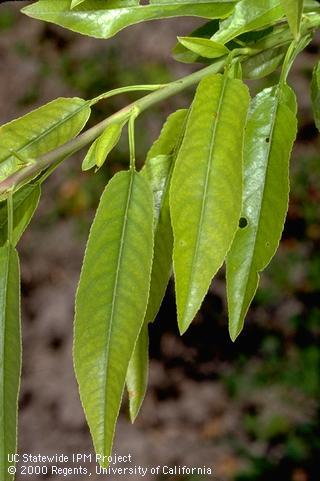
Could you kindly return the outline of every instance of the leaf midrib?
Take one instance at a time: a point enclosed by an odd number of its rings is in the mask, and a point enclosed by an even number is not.
[[[131,174],[126,203],[126,206],[124,215],[122,228],[119,248],[117,265],[114,286],[112,294],[112,301],[110,317],[110,327],[107,333],[105,354],[104,359],[104,364],[106,365],[103,389],[104,395],[104,414],[107,410],[107,382],[110,360],[109,356],[110,348],[110,343],[112,335],[113,329],[113,320],[118,297],[117,294],[118,287],[120,274],[120,270],[123,258],[124,243],[124,239],[126,235],[127,228],[128,222],[128,214],[131,202],[132,193],[134,177],[135,173],[131,167],[130,174]],[[107,425],[106,416],[104,416],[103,443],[105,449],[106,443],[106,437]]]
[[[220,115],[221,115],[222,105],[228,80],[227,76],[225,74],[223,77],[223,82],[221,86],[220,97],[217,110],[217,114],[215,120],[212,132],[209,152],[209,156],[206,174],[204,190],[202,198],[201,211],[200,218],[198,224],[196,244],[192,262],[191,270],[189,280],[189,285],[192,285],[195,273],[195,266],[198,255],[200,240],[202,229],[202,225],[206,208],[206,198],[210,181],[210,172],[211,172],[214,154],[214,147]],[[184,312],[182,318],[184,321],[190,297],[190,289],[189,289],[187,298],[184,307]]]

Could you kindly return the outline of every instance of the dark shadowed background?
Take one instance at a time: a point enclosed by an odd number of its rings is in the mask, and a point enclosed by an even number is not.
[[[216,279],[193,325],[183,338],[178,337],[173,289],[171,283],[156,323],[151,328],[151,358],[149,391],[140,415],[134,426],[130,425],[125,398],[117,430],[115,450],[118,454],[132,454],[134,465],[183,465],[212,467],[216,481],[320,481],[319,395],[320,269],[320,169],[319,138],[313,124],[309,96],[309,85],[312,67],[319,56],[319,42],[315,41],[298,60],[289,80],[297,92],[299,103],[299,134],[291,165],[291,201],[283,239],[278,254],[261,278],[261,285],[247,319],[244,331],[234,345],[228,338],[224,276],[222,272]],[[95,175],[81,172],[82,153],[66,161],[44,186],[40,208],[19,246],[22,268],[23,353],[23,371],[20,406],[19,453],[93,453],[90,437],[81,407],[73,374],[71,353],[74,296],[87,234],[102,189],[111,175],[128,164],[127,140],[125,134],[105,168]],[[152,23],[131,28],[108,41],[90,39],[44,23],[33,21],[19,14],[19,5],[8,4],[0,6],[0,120],[4,123],[58,96],[78,96],[89,98],[112,88],[133,83],[157,83],[169,81],[191,71],[191,67],[176,63],[169,55],[177,34],[186,34],[201,22],[189,19]],[[137,124],[138,161],[143,162],[147,150],[157,135],[166,116],[178,107],[188,105],[193,95],[189,92],[160,105],[144,114]],[[136,98],[133,94],[99,104],[89,124],[95,123]],[[16,481],[44,479],[77,481],[79,476],[19,476]],[[157,480],[208,481],[208,477],[157,477]],[[253,91],[276,82],[274,76],[259,84],[251,83]],[[92,475],[91,480],[103,479]],[[109,476],[111,481],[121,478]]]

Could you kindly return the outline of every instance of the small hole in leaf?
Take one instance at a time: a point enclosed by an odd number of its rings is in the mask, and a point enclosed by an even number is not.
[[[269,143],[270,141],[270,137],[267,137],[266,139],[266,143]]]
[[[241,217],[239,221],[239,227],[242,229],[246,227],[247,227],[248,223],[247,219],[245,217]]]

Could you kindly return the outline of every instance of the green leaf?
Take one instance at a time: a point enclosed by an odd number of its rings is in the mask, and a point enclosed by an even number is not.
[[[129,398],[129,406],[130,418],[133,423],[137,417],[146,393],[148,380],[148,370],[149,354],[148,356],[149,346],[148,324],[144,323],[141,330],[130,361],[127,373],[126,380]]]
[[[112,149],[116,146],[119,141],[123,128],[126,122],[121,123],[117,122],[119,123],[114,123],[108,126],[105,130],[93,143],[90,147],[86,156],[82,164],[82,170],[85,171],[90,169],[96,165],[99,169],[103,165]]]
[[[179,147],[181,143],[184,131],[186,117],[188,111],[184,109],[177,111],[169,116],[163,127],[159,137],[149,151],[145,165],[142,171],[143,175],[152,187],[155,207],[154,240],[154,253],[149,296],[147,310],[145,316],[145,325],[154,321],[163,299],[171,275],[172,265],[172,257],[173,237],[171,225],[169,203],[169,189],[174,165]],[[146,339],[147,333],[144,328],[140,334],[130,365],[127,376],[127,384],[129,393],[130,415],[132,422],[136,419],[144,398],[147,386],[148,370],[148,343]]]
[[[289,25],[293,35],[296,39],[299,37],[301,20],[302,16],[303,8],[303,4],[304,4],[303,0],[280,0],[283,8],[287,17]]]
[[[8,473],[9,466],[13,464],[8,462],[8,456],[17,452],[17,420],[18,398],[20,384],[21,362],[21,337],[20,314],[20,279],[18,255],[15,249],[7,242],[4,246],[0,247],[0,475],[2,481],[13,481],[14,476]]]
[[[313,112],[314,116],[315,124],[318,130],[320,131],[320,62],[318,62],[315,66],[313,72],[312,80],[311,85],[311,96]]]
[[[0,181],[22,168],[23,164],[15,154],[26,159],[34,159],[56,148],[76,136],[82,129],[86,123],[90,115],[90,103],[79,98],[59,98],[29,113],[22,117],[5,124],[0,127]]]
[[[218,58],[222,56],[227,55],[230,51],[223,45],[213,41],[214,40],[197,37],[178,37],[178,41],[185,47],[196,54],[205,58]]]
[[[170,201],[171,217],[174,235],[174,254],[173,254],[179,329],[181,333],[185,332],[198,310],[214,276],[223,262],[231,244],[238,225],[241,207],[242,185],[242,156],[243,136],[249,100],[248,89],[240,80],[231,79],[226,76],[215,75],[204,78],[199,85],[188,119],[184,140],[179,153],[171,182]]]
[[[208,63],[207,59],[199,57],[199,55],[191,51],[178,42],[175,46],[172,51],[173,56],[176,60],[184,63],[188,63],[201,62]],[[197,37],[210,39],[210,38],[219,28],[219,20],[211,20],[195,30],[189,34],[189,37]]]
[[[73,8],[79,5],[85,1],[86,0],[71,0],[71,8]]]
[[[236,1],[220,0],[199,0],[195,2],[191,0],[150,0],[149,5],[140,5],[138,0],[112,0],[108,2],[101,2],[101,0],[88,0],[70,11],[70,0],[61,0],[53,2],[52,0],[41,0],[36,3],[22,9],[22,12],[33,18],[49,21],[77,32],[99,38],[109,38],[125,27],[141,22],[149,20],[179,16],[195,16],[214,19],[227,17],[233,10]]]
[[[274,49],[269,49],[252,56],[245,60],[242,64],[243,77],[247,79],[259,79],[267,76],[279,67],[282,63],[284,59],[286,52],[286,47],[278,47]]]
[[[31,220],[38,205],[40,199],[41,189],[38,183],[25,185],[13,195],[13,245],[15,246]],[[0,246],[2,246],[6,241],[8,237],[7,228],[7,201],[0,203]]]
[[[280,20],[283,16],[283,10],[280,4],[280,0],[240,0],[237,4],[231,17],[222,22],[221,22],[219,31],[213,35],[212,39],[217,42],[225,44],[226,43],[238,36],[249,31],[263,28]]]
[[[75,371],[79,386],[81,398],[93,439],[96,452],[106,456],[110,455],[116,421],[119,411],[127,370],[144,318],[148,299],[153,249],[153,201],[151,189],[141,173],[130,171],[117,173],[107,186],[102,196],[89,236],[76,299],[74,354]],[[107,461],[101,460],[102,466],[107,466]]]
[[[229,317],[229,328],[231,337],[234,341],[243,328],[244,319],[257,288],[259,279],[259,272],[266,268],[276,251],[281,237],[288,205],[289,185],[289,159],[297,128],[295,95],[286,85],[283,89],[275,87],[266,89],[257,95],[252,103],[246,130],[244,152],[244,190],[241,226],[236,235],[227,259],[227,286]]]

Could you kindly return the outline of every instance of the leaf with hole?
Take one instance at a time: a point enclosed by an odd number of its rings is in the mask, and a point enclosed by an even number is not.
[[[248,88],[239,80],[231,79],[225,75],[211,75],[200,81],[189,115],[184,139],[178,156],[171,183],[170,198],[170,208],[174,237],[174,249],[173,256],[179,329],[184,333],[195,316],[210,285],[212,279],[222,264],[229,249],[238,226],[241,207],[242,185],[242,157],[243,137],[249,100]]]
[[[20,284],[19,261],[17,252],[8,242],[0,248],[0,468],[1,480],[6,481],[13,481],[14,475],[8,473],[8,469],[13,463],[9,461],[9,456],[17,452],[17,421],[18,397],[20,384],[21,362],[21,337],[20,314]]]
[[[70,10],[70,0],[61,0],[54,2],[50,0],[41,0],[22,9],[24,13],[31,17],[52,22],[82,34],[100,38],[110,38],[125,27],[144,21],[179,16],[194,16],[212,19],[217,18],[225,18],[231,13],[237,1],[221,0],[199,0],[195,2],[191,0],[152,0],[146,5],[140,5],[139,0],[112,0],[108,2],[101,2],[101,0],[88,0],[84,3]]]
[[[96,453],[106,456],[110,456],[116,420],[118,416],[129,363],[136,342],[143,323],[148,300],[153,250],[153,200],[150,186],[141,173],[131,171],[117,173],[107,186],[102,196],[91,228],[76,297],[76,306],[74,344],[74,364],[82,402],[94,443]],[[101,462],[105,467],[108,462]]]
[[[259,273],[266,268],[276,251],[281,237],[288,206],[289,184],[289,158],[297,129],[295,96],[288,86],[268,88],[259,93],[252,102],[246,130],[244,149],[244,188],[242,214],[244,224],[238,230],[227,258],[227,290],[229,317],[229,328],[231,337],[234,341],[243,328],[244,319],[257,288],[259,279]]]

